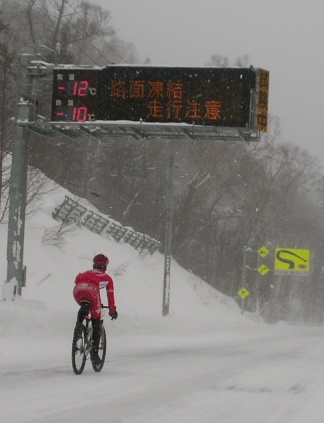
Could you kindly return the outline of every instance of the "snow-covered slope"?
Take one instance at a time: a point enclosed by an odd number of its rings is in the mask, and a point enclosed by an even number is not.
[[[63,238],[62,245],[51,245],[51,241],[44,241],[44,236],[51,229],[59,227],[59,223],[52,218],[52,212],[63,200],[66,194],[70,195],[67,191],[49,181],[56,188],[46,195],[31,216],[27,218],[26,225],[24,263],[27,267],[27,286],[23,290],[22,298],[18,298],[13,302],[0,302],[0,334],[7,335],[42,332],[60,333],[66,331],[70,333],[75,317],[77,306],[72,296],[72,291],[76,274],[91,267],[93,255],[101,252],[109,256],[110,262],[108,271],[114,277],[116,302],[119,315],[118,324],[112,326],[119,333],[155,333],[161,331],[171,331],[180,327],[187,331],[198,330],[222,330],[226,327],[249,323],[240,315],[237,305],[230,299],[221,294],[173,261],[171,267],[170,315],[162,318],[162,298],[164,258],[160,252],[144,256],[128,244],[95,234],[81,226],[71,225]],[[6,253],[7,225],[0,225],[0,280],[4,281],[6,277]],[[89,208],[95,209],[86,201],[81,200]]]

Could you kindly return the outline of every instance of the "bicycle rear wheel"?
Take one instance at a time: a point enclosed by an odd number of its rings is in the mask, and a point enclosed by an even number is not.
[[[103,324],[101,324],[101,335],[99,344],[98,355],[101,361],[97,362],[92,361],[92,366],[94,371],[96,372],[100,372],[104,366],[106,354],[106,333]]]
[[[72,351],[71,356],[72,362],[72,366],[74,373],[78,375],[82,373],[84,369],[86,361],[86,335],[85,328],[81,323],[77,323],[74,330],[72,345]]]

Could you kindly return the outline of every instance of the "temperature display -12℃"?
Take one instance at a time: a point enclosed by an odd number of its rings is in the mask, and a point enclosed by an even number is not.
[[[81,122],[98,120],[98,89],[100,69],[76,69],[72,67],[64,69],[54,69],[53,80],[52,113],[52,121],[60,121]]]

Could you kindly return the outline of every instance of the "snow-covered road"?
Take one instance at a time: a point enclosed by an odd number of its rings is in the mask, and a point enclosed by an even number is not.
[[[324,418],[323,398],[324,394],[324,351],[323,328],[291,327],[268,328],[263,326],[263,331],[257,326],[255,333],[249,331],[240,333],[233,331],[227,334],[181,335],[142,335],[118,336],[110,347],[103,371],[98,374],[93,371],[89,362],[82,376],[73,375],[70,362],[70,340],[66,338],[51,339],[3,338],[9,352],[0,354],[0,397],[1,421],[15,423],[62,423],[82,421],[101,423],[213,422],[230,423],[248,422],[253,423],[322,423]]]

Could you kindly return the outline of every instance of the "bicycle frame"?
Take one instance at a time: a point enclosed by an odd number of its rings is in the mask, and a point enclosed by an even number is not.
[[[91,316],[90,312],[82,314],[83,320],[81,324],[79,320],[81,307],[80,308],[76,325],[74,331],[72,345],[72,365],[73,371],[77,374],[81,374],[83,371],[87,360],[91,357],[92,341],[93,330]],[[99,362],[92,361],[92,366],[94,371],[99,372],[102,370],[105,361],[106,351],[106,334],[103,322],[104,309],[109,308],[106,306],[102,306],[100,337],[99,348],[98,352],[100,360]]]

